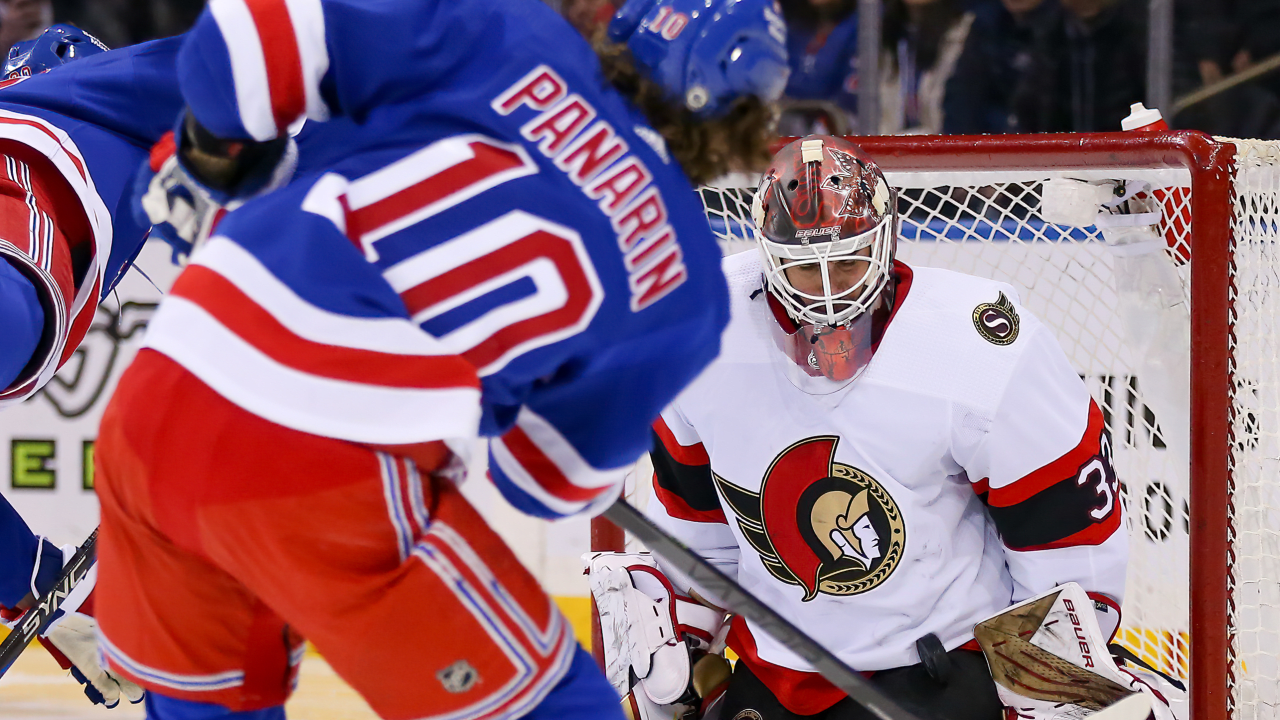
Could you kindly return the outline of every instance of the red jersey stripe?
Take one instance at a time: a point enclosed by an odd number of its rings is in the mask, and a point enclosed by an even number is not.
[[[559,331],[577,322],[589,311],[595,296],[591,282],[583,268],[573,245],[569,240],[544,230],[534,230],[528,235],[509,245],[500,252],[494,252],[466,263],[401,293],[402,298],[412,316],[466,292],[474,286],[478,277],[494,277],[544,259],[551,259],[568,291],[566,301],[561,307],[503,327],[475,346],[461,353],[476,367],[483,369],[500,359],[510,350],[524,343]]]
[[[602,493],[611,491],[615,487],[611,485],[595,488],[583,488],[572,483],[557,464],[546,455],[519,426],[514,426],[502,436],[502,442],[521,466],[546,492],[563,501],[578,503],[591,501]]]
[[[522,167],[525,163],[520,155],[507,149],[480,142],[471,142],[470,147],[474,154],[473,158],[447,168],[415,184],[359,209],[350,211],[348,219],[348,235],[357,242],[362,237],[450,196],[464,192],[468,188],[498,174]]]
[[[34,128],[42,132],[64,149],[67,150],[66,155],[75,167],[83,180],[88,178],[83,162],[76,152],[71,151],[62,141],[59,137],[48,129],[48,127],[36,122],[13,117],[0,117],[0,124],[8,124],[21,125]]]
[[[1088,460],[1099,453],[1104,420],[1102,413],[1096,402],[1090,400],[1088,424],[1078,445],[1058,459],[1004,487],[992,488],[988,497],[989,504],[996,507],[1009,507],[1020,503],[1056,484],[1075,475]]]
[[[657,481],[655,476],[652,487],[655,496],[663,506],[669,516],[674,518],[691,522],[728,524],[722,507],[712,511],[702,511],[692,508],[684,499],[662,487]]]
[[[378,386],[420,389],[479,387],[479,382],[470,364],[456,356],[424,356],[404,355],[324,344],[303,338],[295,334],[223,276],[204,266],[192,265],[180,277],[170,294],[188,299],[208,312],[229,330],[274,360],[300,372],[325,378]]]
[[[282,130],[306,112],[306,96],[302,66],[293,23],[284,0],[244,0],[256,26],[265,64],[273,117],[278,130]]]
[[[680,444],[661,417],[652,426],[654,431],[659,437],[668,453],[678,462],[683,465],[694,466],[709,465],[709,458],[704,447],[701,443],[685,446]]]
[[[97,300],[100,295],[100,281],[95,278],[89,295],[90,299],[70,321],[70,327],[59,363],[59,368],[64,363],[68,361],[78,348],[81,342],[87,334],[90,328],[97,309]]]

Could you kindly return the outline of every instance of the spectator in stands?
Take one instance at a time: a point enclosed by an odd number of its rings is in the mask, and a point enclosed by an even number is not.
[[[1230,22],[1232,0],[1219,0],[1211,3],[1200,0],[1175,0],[1175,34],[1174,41],[1175,63],[1175,94],[1180,94],[1222,79],[1225,72],[1230,73],[1232,45],[1236,34]]]
[[[50,0],[0,0],[0,59],[7,57],[9,49],[14,43],[36,37],[53,23],[53,10]]]
[[[147,40],[179,34],[190,28],[205,5],[204,0],[53,0],[54,14],[58,22],[68,22],[91,32],[110,47],[119,47]]]
[[[974,20],[954,73],[947,83],[943,101],[943,132],[953,134],[1008,133],[1023,130],[1014,106],[1015,95],[1026,82],[1032,63],[1035,36],[1058,11],[1058,0],[985,0],[974,7]]]
[[[1031,132],[1089,132],[1118,130],[1132,103],[1143,101],[1146,96],[1147,0],[1060,0],[1061,8],[1047,19],[1043,31],[1037,33],[1028,82],[1021,88],[1015,101],[1015,110],[1022,128]]]
[[[822,112],[816,112],[804,101],[829,103],[835,106],[824,111],[845,113],[844,124],[849,124],[857,114],[857,95],[858,25],[855,0],[783,0],[781,4],[788,26],[788,48],[791,71],[785,96],[800,105],[784,115],[779,132],[798,135],[835,132],[834,122],[821,120]]]
[[[1175,22],[1175,96],[1181,96],[1222,79],[1280,51],[1280,0],[1222,0],[1216,3],[1197,0],[1179,0]],[[1251,82],[1235,87],[1185,109],[1172,120],[1175,127],[1199,129],[1217,135],[1270,139],[1280,138],[1280,71]]]
[[[1238,44],[1231,58],[1231,70],[1236,73],[1247,69],[1255,63],[1266,59],[1280,52],[1280,0],[1234,0],[1232,4],[1234,24],[1238,31]],[[1261,81],[1264,86],[1280,95],[1280,72],[1273,72]]]
[[[880,131],[885,134],[910,133],[940,134],[943,129],[943,109],[946,86],[955,69],[974,19],[974,13],[963,10],[960,0],[886,0],[884,21],[882,75],[880,96],[881,112]]]

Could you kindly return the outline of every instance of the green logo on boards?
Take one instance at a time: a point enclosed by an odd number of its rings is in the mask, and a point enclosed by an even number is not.
[[[16,489],[54,489],[56,485],[56,440],[13,439],[11,443],[11,486]]]

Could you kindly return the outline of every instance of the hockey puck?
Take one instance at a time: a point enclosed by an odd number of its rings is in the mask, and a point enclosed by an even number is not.
[[[951,661],[944,646],[935,634],[929,633],[917,640],[916,647],[922,663],[931,677],[940,684],[946,685],[949,681],[951,670]]]

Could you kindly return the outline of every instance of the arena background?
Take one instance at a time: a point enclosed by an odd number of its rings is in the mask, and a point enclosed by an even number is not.
[[[1172,126],[1234,136],[1280,139],[1280,0],[788,0],[782,3],[793,25],[793,46],[803,49],[792,79],[781,131],[789,135],[823,130],[837,133],[1115,131],[1132,101],[1161,109]],[[98,504],[93,490],[92,453],[98,422],[119,377],[141,343],[148,320],[176,273],[165,246],[152,242],[112,298],[100,307],[88,339],[54,381],[28,403],[0,414],[0,489],[36,531],[60,544],[81,542],[97,524]],[[522,515],[509,506],[483,477],[483,452],[477,452],[472,477],[463,490],[561,605],[585,644],[589,641],[589,602],[579,556],[589,549],[589,521],[580,518],[548,523]],[[54,21],[75,22],[115,47],[184,31],[204,6],[199,0],[0,0],[0,53]],[[0,717],[96,717],[99,711],[75,697],[76,687],[34,657],[0,683]],[[291,717],[371,717],[360,701],[317,659],[304,674],[301,696],[290,706]],[[1051,30],[1062,30],[1081,48],[1130,44],[1141,49],[1135,54],[1099,58],[1101,85],[1090,103],[1083,103],[1071,84],[1080,79],[1061,69],[1072,57],[1054,57],[1048,50]],[[613,11],[607,0],[547,0],[587,35],[597,32]],[[1021,73],[1021,86],[1052,88],[1053,97],[992,92],[1011,72]],[[905,87],[899,66],[933,63],[919,74],[920,86]],[[1037,82],[1036,72],[1057,73],[1060,83]],[[123,709],[110,717],[141,717],[141,710]],[[880,82],[858,82],[858,76],[879,78]]]

